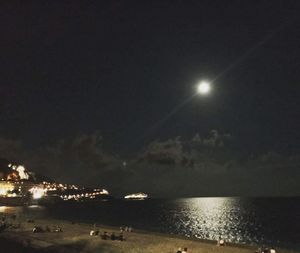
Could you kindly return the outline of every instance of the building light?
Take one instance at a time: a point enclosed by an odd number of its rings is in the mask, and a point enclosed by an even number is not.
[[[42,188],[38,187],[33,187],[29,190],[30,194],[31,192],[32,194],[33,199],[39,199],[45,196],[46,190]]]

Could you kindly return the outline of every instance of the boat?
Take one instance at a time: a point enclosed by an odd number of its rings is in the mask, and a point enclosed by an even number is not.
[[[148,198],[148,195],[144,193],[140,192],[139,193],[135,193],[124,196],[124,199],[127,200],[144,200]]]

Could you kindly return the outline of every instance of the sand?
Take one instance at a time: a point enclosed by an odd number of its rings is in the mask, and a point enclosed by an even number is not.
[[[33,224],[17,218],[16,220],[7,221],[16,224],[21,222],[21,228],[10,228],[0,233],[0,253],[28,253],[44,252],[53,253],[71,253],[75,252],[92,253],[98,253],[102,252],[113,253],[172,253],[176,253],[178,248],[188,247],[188,253],[210,253],[214,252],[219,253],[253,253],[257,247],[249,246],[245,245],[229,244],[225,246],[217,246],[216,241],[207,241],[195,239],[191,239],[183,237],[142,231],[124,232],[125,241],[102,240],[100,236],[89,236],[90,230],[94,229],[93,225],[89,224],[73,223],[66,221],[45,219],[39,220],[35,220]],[[62,228],[62,232],[49,232],[33,233],[32,230],[35,226],[47,227],[58,226]],[[102,225],[97,225],[101,235],[105,230],[110,234],[114,231],[118,236],[119,232],[119,228],[110,227]],[[280,249],[276,251],[280,253],[294,253],[295,251]]]

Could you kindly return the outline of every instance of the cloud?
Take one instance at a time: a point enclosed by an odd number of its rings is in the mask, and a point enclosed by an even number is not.
[[[205,135],[195,134],[189,139],[184,139],[180,137],[176,137],[165,140],[157,140],[152,142],[136,155],[134,159],[121,159],[118,155],[113,155],[105,149],[102,136],[98,133],[77,135],[73,138],[56,141],[54,144],[27,151],[21,141],[0,138],[0,149],[2,156],[10,160],[21,161],[28,169],[52,178],[61,182],[92,186],[107,187],[114,195],[121,195],[138,191],[143,191],[157,197],[202,196],[217,196],[240,195],[244,196],[267,195],[300,195],[298,184],[300,177],[300,155],[285,155],[274,152],[246,156],[238,150],[233,149],[231,144],[234,139],[228,134],[213,130]]]
[[[75,181],[73,182],[81,185],[88,184],[103,183],[103,175],[107,171],[111,170],[118,162],[116,157],[103,150],[103,142],[102,136],[98,133],[94,133],[89,135],[85,134],[76,136],[72,139],[66,140],[59,140],[54,144],[40,149],[30,158],[34,158],[29,161],[33,168],[41,173],[45,173],[57,180],[68,182]]]

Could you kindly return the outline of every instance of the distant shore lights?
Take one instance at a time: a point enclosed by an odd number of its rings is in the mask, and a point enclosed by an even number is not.
[[[45,196],[46,193],[46,189],[45,189],[38,187],[33,187],[29,190],[32,194],[33,199],[39,199]]]

